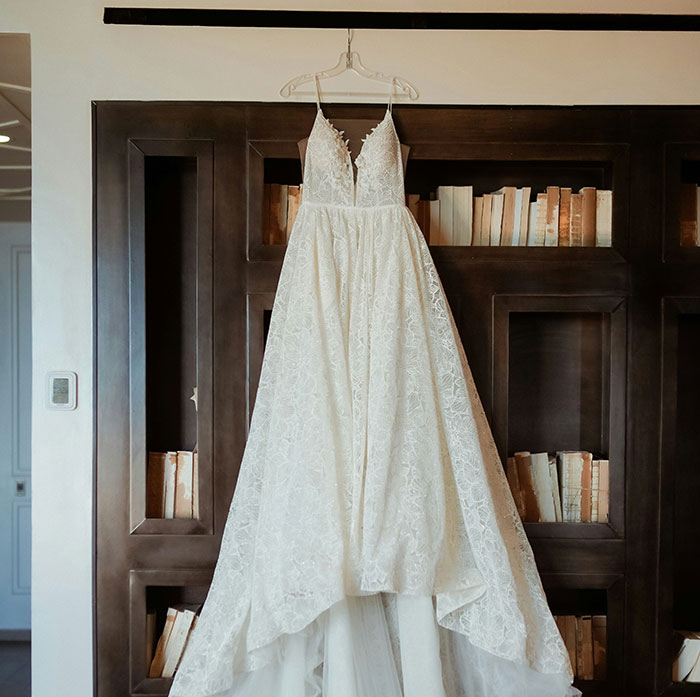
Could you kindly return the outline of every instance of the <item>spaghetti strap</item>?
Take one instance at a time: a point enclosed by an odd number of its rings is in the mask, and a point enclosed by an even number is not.
[[[320,99],[320,88],[318,74],[316,74],[318,73],[314,74],[314,78],[316,87],[316,96],[317,106],[318,110],[321,110]]]
[[[395,84],[395,76],[392,76],[391,84],[391,88],[389,97],[388,110],[391,114],[392,110],[392,105],[394,92]]]

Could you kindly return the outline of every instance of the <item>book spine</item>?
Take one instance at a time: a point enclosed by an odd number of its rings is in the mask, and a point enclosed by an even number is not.
[[[558,186],[548,186],[546,193],[547,204],[546,209],[545,236],[545,246],[557,246],[558,238],[559,211],[560,203],[560,190]]]
[[[595,246],[596,234],[595,228],[596,222],[596,187],[582,187],[579,192],[583,195],[582,206],[582,246],[587,247],[591,247]]]
[[[598,190],[596,193],[596,246],[601,247],[612,247],[612,190]]]
[[[456,245],[467,246],[472,244],[472,223],[473,219],[472,202],[472,186],[461,186],[454,187],[453,196],[453,243]]]
[[[530,227],[530,215],[531,201],[530,203],[531,189],[530,185],[522,188],[522,203],[520,227],[520,231],[519,246],[525,246],[528,244]]]
[[[174,518],[192,518],[192,496],[193,474],[193,453],[188,451],[177,451],[177,468],[174,513]]]
[[[598,508],[598,522],[607,523],[609,518],[609,460],[600,460]]]
[[[493,194],[488,193],[483,195],[482,226],[481,224],[480,244],[487,247],[490,243],[490,236],[491,226]]]
[[[520,246],[520,234],[522,223],[523,190],[522,188],[517,188],[515,194],[515,198],[513,220],[513,230],[511,242],[511,246]]]
[[[556,522],[562,522],[563,520],[561,498],[560,494],[559,481],[557,467],[557,460],[555,455],[549,458],[549,463],[550,478],[555,510],[555,518]]]
[[[483,204],[483,196],[478,196],[473,199],[473,211],[472,234],[472,246],[477,246],[481,245],[481,232],[482,226]]]
[[[591,522],[598,523],[598,512],[599,488],[600,460],[592,460],[591,467]]]
[[[592,628],[592,616],[588,615],[581,616],[583,646],[582,651],[583,672],[579,677],[585,680],[592,680],[594,676],[593,643]]]
[[[437,198],[439,202],[439,216],[440,244],[445,245],[454,245],[453,215],[454,211],[454,187],[450,186],[441,186],[437,188]]]
[[[440,201],[436,199],[428,201],[429,207],[429,237],[432,245],[444,245],[445,243],[441,230],[440,221]]]
[[[166,452],[165,469],[165,500],[163,517],[169,519],[174,518],[175,506],[176,479],[177,475],[177,453],[172,451]]]
[[[147,466],[146,509],[146,518],[161,518],[164,516],[165,494],[165,474],[166,454],[161,452],[149,452]]]
[[[286,242],[288,243],[294,226],[300,205],[301,193],[300,186],[293,186],[289,185],[288,190],[287,220],[286,223]]]
[[[552,493],[552,484],[549,469],[549,458],[546,452],[541,453],[532,453],[531,458],[533,473],[533,477],[538,506],[540,511],[540,520],[543,522],[556,522],[556,515]]]
[[[516,187],[512,186],[505,186],[503,189],[503,208],[500,241],[500,246],[512,246],[514,225],[515,203]]]
[[[591,506],[592,500],[591,493],[592,471],[592,454],[589,452],[582,452],[582,459],[581,492],[581,522],[591,522]]]
[[[582,218],[583,206],[583,195],[579,193],[572,193],[571,198],[571,203],[570,224],[571,228],[570,239],[570,246],[575,247],[579,247],[583,246],[583,222]]]
[[[537,193],[537,215],[535,235],[535,246],[544,246],[546,238],[546,227],[548,211],[548,197],[547,193]]]
[[[571,229],[570,222],[572,189],[569,187],[561,187],[560,192],[559,219],[558,230],[558,245],[564,247],[570,246],[570,235]]]
[[[492,205],[490,225],[490,246],[499,246],[501,242],[502,227],[504,203],[504,194],[495,192],[492,195]]]
[[[166,648],[173,628],[175,619],[178,611],[173,608],[168,608],[164,627],[156,648],[153,660],[149,668],[148,677],[155,678],[161,677],[165,661]]]
[[[525,520],[529,522],[540,522],[540,512],[537,500],[532,470],[531,456],[529,452],[524,451],[514,453],[516,462],[525,512]]]
[[[193,518],[198,520],[200,516],[199,505],[199,472],[198,453],[196,450],[193,454],[193,485],[192,483],[193,491]]]
[[[525,520],[525,508],[522,495],[517,466],[515,457],[508,457],[506,471],[507,478],[512,495],[521,520]]]
[[[606,638],[607,622],[607,617],[604,615],[592,615],[592,622],[593,661],[593,678],[596,680],[605,680],[607,672],[606,669],[606,648],[607,642]]]

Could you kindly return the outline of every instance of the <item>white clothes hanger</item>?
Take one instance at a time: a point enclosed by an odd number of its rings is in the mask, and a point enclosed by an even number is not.
[[[340,54],[337,64],[331,68],[319,72],[302,74],[288,81],[280,90],[280,96],[287,98],[294,96],[303,96],[316,95],[315,91],[296,91],[300,86],[313,81],[317,78],[321,79],[333,77],[350,70],[365,78],[381,82],[394,83],[397,92],[394,99],[403,97],[412,100],[416,100],[419,94],[416,88],[410,83],[399,76],[391,75],[369,69],[363,65],[358,52],[350,50],[354,31],[347,29],[347,49]],[[375,92],[340,91],[326,91],[326,96],[377,96],[379,93]],[[382,99],[386,96],[381,93]]]

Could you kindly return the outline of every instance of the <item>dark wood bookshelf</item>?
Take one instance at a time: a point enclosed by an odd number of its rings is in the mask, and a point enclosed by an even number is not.
[[[696,569],[691,556],[700,541],[694,502],[700,497],[700,481],[694,464],[700,443],[694,417],[700,381],[700,248],[680,247],[678,187],[685,181],[700,183],[700,107],[476,107],[396,105],[393,114],[401,141],[410,146],[406,190],[427,195],[439,185],[473,185],[475,196],[508,185],[533,186],[533,195],[547,186],[591,186],[613,190],[613,240],[610,248],[430,246],[502,458],[517,450],[587,449],[610,460],[610,517],[607,523],[525,523],[553,613],[607,615],[607,680],[575,681],[586,696],[700,695],[700,686],[673,683],[671,669],[677,642],[673,629],[700,627]],[[170,602],[203,602],[215,566],[253,408],[271,310],[286,245],[262,243],[264,183],[300,184],[299,141],[308,136],[316,111],[310,104],[98,102],[93,105],[95,180],[95,586],[96,590],[95,693],[98,697],[166,695],[172,680],[147,678],[145,635],[146,612],[155,611],[160,622]],[[199,453],[199,519],[145,519],[145,476],[148,450],[191,450],[196,441]],[[383,105],[327,105],[329,119],[381,119]],[[198,386],[199,410],[189,400],[193,385]]]

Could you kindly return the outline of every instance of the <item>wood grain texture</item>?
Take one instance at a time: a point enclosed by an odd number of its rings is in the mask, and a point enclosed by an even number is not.
[[[581,445],[608,453],[611,463],[610,524],[526,524],[544,584],[558,605],[585,614],[604,610],[608,617],[608,679],[581,683],[585,695],[692,694],[688,687],[670,685],[674,619],[689,611],[674,593],[674,539],[695,512],[676,508],[680,449],[678,410],[687,407],[678,384],[694,346],[693,323],[700,314],[700,250],[678,247],[678,184],[688,175],[683,162],[700,160],[700,107],[477,107],[400,105],[393,109],[399,137],[411,147],[406,178],[407,190],[424,194],[442,185],[473,185],[475,196],[508,185],[533,185],[533,195],[548,185],[613,189],[613,246],[609,248],[547,248],[435,247],[431,249],[501,455],[525,444],[524,394],[542,383],[543,395],[555,393],[558,374],[569,387],[568,414],[553,431],[541,430],[539,446],[549,448],[578,432]],[[162,610],[173,598],[202,597],[216,560],[243,450],[263,354],[265,334],[286,246],[262,244],[261,227],[263,183],[299,184],[298,141],[307,136],[315,116],[315,104],[102,102],[94,105],[95,193],[96,694],[100,697],[125,697],[131,693],[166,695],[170,680],[147,681],[141,647],[146,605]],[[196,159],[196,172],[180,160],[151,193],[181,189],[185,215],[174,227],[191,231],[195,215],[199,260],[195,272],[198,382],[206,403],[196,427],[210,443],[210,457],[200,459],[202,521],[140,521],[145,494],[137,465],[147,447],[147,379],[129,382],[147,363],[145,291],[134,294],[133,280],[150,271],[129,233],[142,225],[165,242],[168,217],[158,215],[158,206],[147,215],[146,157]],[[327,104],[329,119],[380,119],[381,106]],[[176,417],[162,428],[189,434],[191,426]],[[522,360],[537,363],[532,375],[523,372]],[[547,416],[547,404],[541,395],[537,407]],[[195,307],[186,303],[176,311],[191,313]]]

